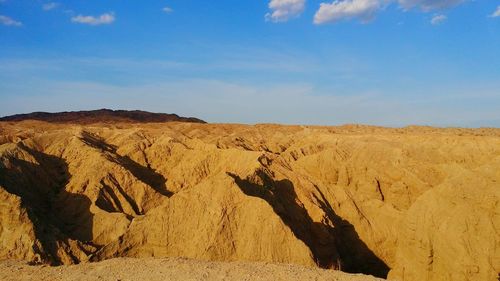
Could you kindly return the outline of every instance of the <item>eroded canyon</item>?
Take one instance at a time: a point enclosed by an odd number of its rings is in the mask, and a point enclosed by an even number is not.
[[[36,121],[0,122],[0,259],[14,259],[54,265],[101,261],[117,257],[181,257],[217,261],[252,261],[294,264],[368,274],[395,280],[497,280],[500,266],[500,129],[441,129],[426,127],[411,127],[396,129],[355,125],[336,127],[178,123],[136,124],[53,124]]]

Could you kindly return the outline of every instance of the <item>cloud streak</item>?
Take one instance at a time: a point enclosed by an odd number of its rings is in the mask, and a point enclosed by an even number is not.
[[[428,11],[445,9],[453,7],[465,2],[465,0],[398,0],[400,6],[406,9],[419,8],[424,11]]]
[[[299,16],[304,10],[305,6],[306,0],[271,0],[268,5],[268,6],[271,11],[265,15],[266,20],[274,22],[285,22],[292,18]]]
[[[388,4],[395,3],[406,10],[415,9],[419,9],[425,12],[436,10],[444,10],[459,5],[467,0],[335,0],[330,3],[326,2],[320,3],[320,7],[315,14],[314,19],[314,24],[320,24],[336,22],[349,19],[358,19],[364,23],[371,21],[375,16],[378,11],[384,9]],[[432,24],[438,24],[446,20],[446,16],[442,15],[433,18]]]
[[[115,18],[114,13],[110,12],[112,13],[106,13],[96,17],[94,16],[88,16],[78,15],[74,17],[70,18],[72,22],[77,23],[91,25],[97,26],[98,25],[110,24],[114,22]]]
[[[161,112],[173,112],[183,115],[195,116],[211,122],[230,122],[247,123],[270,122],[296,124],[323,124],[362,123],[395,126],[412,124],[473,126],[500,125],[498,118],[498,105],[500,101],[497,90],[500,85],[497,81],[490,83],[447,83],[431,84],[429,89],[419,89],[414,83],[405,84],[406,90],[393,92],[370,86],[363,86],[356,89],[339,87],[325,88],[312,81],[302,78],[290,80],[268,79],[259,83],[246,79],[236,79],[203,75],[219,68],[234,73],[233,65],[192,65],[171,61],[88,58],[60,59],[0,59],[0,93],[5,93],[0,104],[0,115],[7,115],[21,112],[78,110],[101,108],[142,109]],[[256,69],[270,78],[274,70],[267,69],[280,61],[288,62],[298,56],[280,58],[276,61],[268,61],[269,65],[243,65],[244,68]],[[363,72],[354,71],[353,75],[360,77]],[[234,57],[230,56],[227,62],[234,63]],[[280,69],[288,76],[293,74]],[[99,72],[94,76],[88,75],[93,72]],[[315,73],[323,71],[319,68]],[[362,81],[356,77],[356,82]]]
[[[438,15],[433,16],[430,22],[433,25],[438,25],[442,23],[447,20],[447,16],[445,15],[440,14]]]
[[[163,12],[169,14],[167,13],[172,13],[174,10],[170,7],[167,6],[163,8],[162,9]]]
[[[22,23],[19,21],[17,21],[7,16],[1,15],[0,16],[0,24],[7,26],[11,26],[18,27],[22,26]]]
[[[42,9],[45,11],[49,11],[54,9],[58,7],[59,5],[59,3],[54,2],[50,2],[42,5]]]
[[[251,85],[218,80],[194,79],[179,79],[175,81],[167,81],[155,84],[122,86],[84,81],[46,81],[40,80],[36,82],[39,90],[36,94],[26,95],[12,95],[5,97],[0,105],[0,115],[7,115],[21,112],[44,111],[61,111],[103,108],[126,109],[141,109],[160,112],[172,112],[186,116],[195,116],[211,122],[262,123],[309,124],[314,125],[336,125],[348,123],[359,123],[389,126],[403,126],[412,124],[446,126],[499,126],[498,114],[493,106],[480,108],[465,102],[460,107],[452,103],[458,99],[472,102],[482,98],[475,96],[461,97],[458,92],[443,98],[439,105],[432,99],[409,100],[405,98],[388,98],[376,93],[362,92],[355,95],[341,95],[333,93],[326,95],[317,95],[311,85],[298,83],[290,84]],[[28,85],[15,84],[17,92],[32,92],[32,88]],[[491,97],[483,98],[483,102],[495,104],[499,101],[493,89]],[[463,89],[468,92],[477,92],[478,89]]]
[[[321,24],[330,22],[334,22],[345,19],[357,18],[364,22],[368,22],[374,18],[374,14],[383,6],[383,2],[379,0],[347,0],[343,1],[335,1],[331,3],[321,3],[319,9],[316,13],[314,17],[314,24]]]
[[[496,10],[496,11],[491,14],[490,17],[500,17],[500,5],[499,5]]]

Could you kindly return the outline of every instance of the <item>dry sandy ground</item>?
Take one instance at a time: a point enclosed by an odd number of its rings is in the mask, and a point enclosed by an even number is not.
[[[311,268],[294,265],[263,263],[237,262],[214,262],[200,261],[181,258],[147,259],[118,258],[97,263],[89,263],[71,266],[50,267],[46,266],[30,266],[24,262],[10,261],[0,262],[0,280],[7,281],[21,280],[54,281],[85,280],[106,280],[119,281],[147,280],[151,281],[160,280],[242,280],[307,280],[364,281],[384,280],[365,275],[357,274],[349,274],[338,271]]]

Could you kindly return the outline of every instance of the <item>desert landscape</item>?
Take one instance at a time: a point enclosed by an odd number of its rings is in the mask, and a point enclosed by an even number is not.
[[[115,0],[0,0],[0,281],[186,281],[296,280],[327,281],[500,281],[500,2],[489,0],[221,0],[214,1],[184,0],[130,1]]]
[[[102,122],[79,120],[38,120],[32,115],[21,120],[0,122],[0,260],[0,280],[373,280],[377,277],[392,280],[497,280],[500,268],[500,129],[470,129],[419,127],[389,128],[357,125],[331,126],[311,126],[207,124],[202,121],[152,123],[121,116],[119,121],[108,119]]]

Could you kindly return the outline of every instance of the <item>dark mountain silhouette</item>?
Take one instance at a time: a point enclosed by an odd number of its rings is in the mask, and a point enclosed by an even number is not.
[[[65,112],[52,113],[44,112],[36,112],[25,114],[18,114],[9,116],[1,117],[0,121],[14,121],[35,120],[56,123],[82,123],[84,124],[106,122],[136,122],[141,123],[164,122],[180,122],[207,123],[203,120],[191,117],[182,117],[175,114],[155,113],[137,110],[130,111],[126,110],[121,110],[99,109],[101,110]]]

